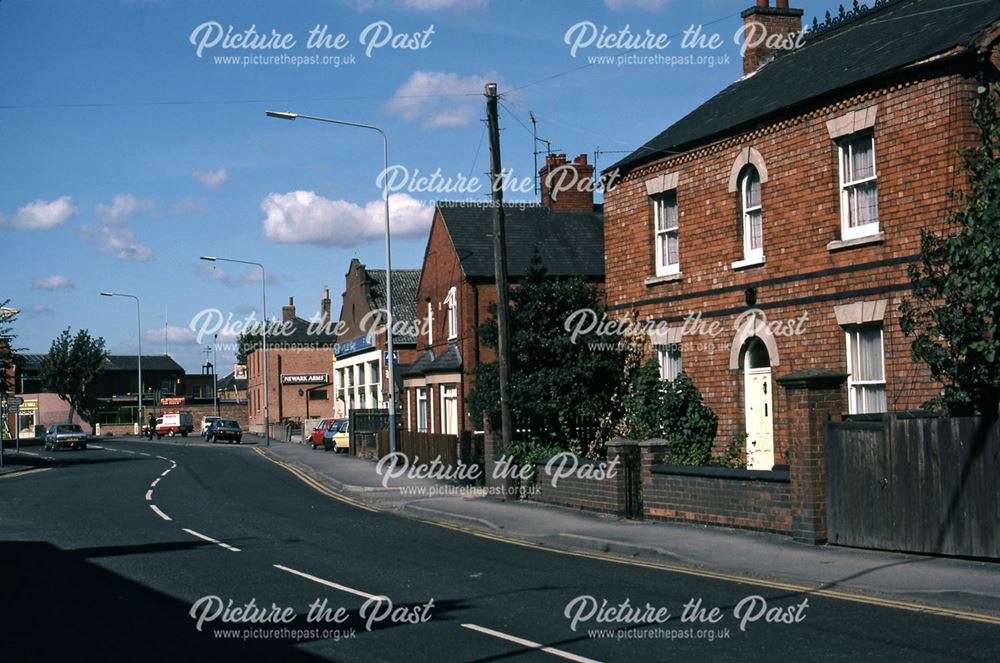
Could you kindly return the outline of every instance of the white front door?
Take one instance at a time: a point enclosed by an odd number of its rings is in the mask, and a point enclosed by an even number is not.
[[[754,470],[771,470],[774,464],[773,437],[773,420],[771,370],[769,367],[761,369],[746,369],[746,398],[747,468]]]

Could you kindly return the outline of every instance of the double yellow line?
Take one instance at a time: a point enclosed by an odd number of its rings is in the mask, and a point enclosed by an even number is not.
[[[722,581],[780,590],[810,596],[819,596],[875,606],[996,625],[1000,625],[1000,617],[977,613],[884,598],[868,596],[837,590],[755,578],[692,568],[668,563],[632,559],[605,553],[572,550],[547,546],[527,540],[510,537],[418,517],[413,519],[420,522],[484,539],[552,553],[644,568]],[[316,491],[343,503],[373,512],[383,511],[335,492],[323,485],[294,466],[272,457],[258,448],[253,449],[261,456],[287,470]]]

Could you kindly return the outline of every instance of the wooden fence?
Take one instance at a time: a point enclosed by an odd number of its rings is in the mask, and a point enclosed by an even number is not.
[[[1000,425],[987,426],[978,418],[911,417],[887,415],[880,420],[829,422],[826,431],[826,450],[828,539],[831,543],[870,548],[1000,559],[1000,492],[996,486],[1000,470]]]
[[[441,463],[449,467],[456,467],[459,456],[458,436],[441,434],[425,433],[399,430],[397,434],[397,451],[406,455],[411,463],[423,465],[439,457]],[[378,458],[389,454],[388,429],[378,432]]]

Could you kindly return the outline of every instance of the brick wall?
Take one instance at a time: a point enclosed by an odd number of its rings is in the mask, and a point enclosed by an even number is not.
[[[307,418],[333,416],[334,389],[332,384],[323,387],[316,384],[299,385],[280,385],[280,374],[306,374],[325,373],[333,380],[333,355],[331,347],[309,348],[289,348],[273,347],[269,345],[267,352],[269,389],[268,396],[271,422],[272,426],[286,419],[300,421]],[[248,357],[248,398],[252,399],[247,407],[250,429],[262,432],[264,419],[263,400],[264,396],[262,350],[256,350]],[[314,387],[327,391],[327,399],[307,401],[308,393],[298,396],[298,389],[306,390]]]
[[[792,520],[790,508],[791,490],[788,471],[767,472],[716,468],[697,468],[657,465],[652,468],[651,481],[644,487],[643,500],[645,516],[650,519],[697,523],[746,529],[785,533],[791,530]]]
[[[559,479],[556,486],[552,487],[551,478],[545,472],[545,460],[536,465],[536,492],[530,495],[531,500],[545,503],[616,515],[625,515],[624,507],[625,501],[625,485],[623,472],[619,471],[614,477],[599,479],[585,479],[574,476]],[[580,460],[581,467],[596,467],[603,471],[607,470],[607,461]]]
[[[933,78],[904,81],[886,88],[863,91],[826,106],[636,170],[605,195],[606,294],[612,317],[633,316],[680,326],[689,314],[700,313],[705,324],[717,323],[719,332],[685,336],[682,364],[719,418],[717,452],[745,428],[743,371],[728,368],[737,317],[748,308],[743,290],[748,286],[757,287],[757,307],[765,311],[769,320],[790,321],[808,315],[804,335],[777,338],[780,362],[772,368],[774,378],[805,367],[847,370],[845,334],[832,307],[857,301],[888,299],[884,323],[887,398],[890,411],[917,408],[938,392],[926,369],[911,359],[910,342],[899,329],[899,305],[908,292],[907,265],[920,250],[920,229],[943,231],[956,204],[947,193],[962,186],[959,151],[976,139],[970,111],[975,89],[974,78],[945,70]],[[840,234],[838,151],[827,130],[827,121],[873,106],[878,108],[874,127],[881,242],[839,250],[827,248]],[[730,264],[743,258],[739,201],[728,185],[733,163],[747,146],[761,153],[770,177],[762,186],[765,265],[735,270]],[[651,203],[645,182],[662,173],[677,173],[681,279],[671,282],[646,282],[655,274]],[[785,440],[786,414],[776,401],[774,418],[775,440]]]

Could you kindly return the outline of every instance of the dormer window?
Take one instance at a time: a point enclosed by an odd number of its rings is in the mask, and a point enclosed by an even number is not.
[[[842,234],[843,241],[879,233],[874,136],[869,132],[842,139],[839,144]]]

